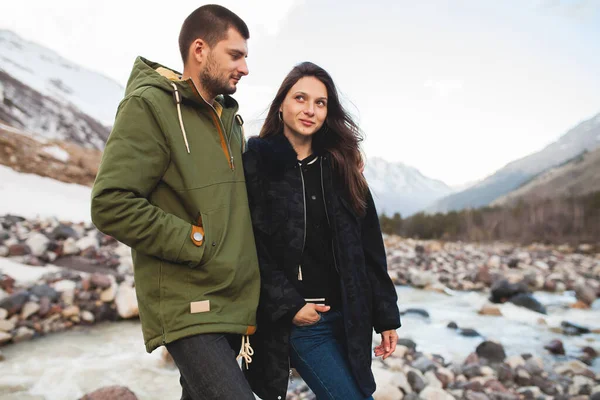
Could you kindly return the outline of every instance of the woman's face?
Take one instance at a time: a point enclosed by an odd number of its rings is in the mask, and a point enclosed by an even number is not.
[[[311,136],[320,129],[325,121],[327,114],[327,90],[325,85],[321,81],[314,77],[308,77],[300,78],[293,87],[288,92],[280,108],[281,113],[284,126],[284,134],[296,136]]]

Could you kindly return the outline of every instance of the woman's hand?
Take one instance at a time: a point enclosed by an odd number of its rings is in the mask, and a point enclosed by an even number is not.
[[[305,326],[314,324],[318,322],[321,317],[319,313],[323,313],[329,311],[330,306],[311,304],[313,303],[307,303],[303,308],[299,310],[293,319],[293,323],[297,326]]]
[[[382,340],[380,345],[375,347],[374,351],[375,357],[383,356],[383,360],[390,356],[395,351],[397,342],[398,340],[398,336],[396,330],[390,330],[381,332]]]

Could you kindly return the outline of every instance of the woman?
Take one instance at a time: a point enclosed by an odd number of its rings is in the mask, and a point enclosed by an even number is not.
[[[305,62],[293,68],[283,82],[271,106],[258,138],[251,138],[243,159],[261,274],[261,295],[258,313],[258,330],[253,338],[254,358],[246,373],[255,393],[264,399],[285,399],[290,365],[295,368],[319,399],[370,399],[375,387],[371,366],[372,328],[382,336],[382,345],[375,347],[375,355],[386,358],[395,350],[400,322],[395,289],[387,271],[385,252],[375,206],[362,172],[363,162],[359,148],[360,134],[358,127],[341,106],[334,83],[326,71],[312,63]]]

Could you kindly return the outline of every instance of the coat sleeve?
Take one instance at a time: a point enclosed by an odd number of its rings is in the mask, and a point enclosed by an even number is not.
[[[156,118],[152,106],[144,99],[137,95],[124,100],[120,106],[112,131],[106,145],[99,170],[92,190],[91,209],[92,221],[99,230],[138,251],[170,262],[187,264],[193,266],[199,264],[204,250],[204,244],[197,247],[191,239],[192,224],[150,203],[148,197],[162,178],[170,162],[170,151],[169,146]]]
[[[372,289],[373,303],[373,322],[374,328],[377,333],[388,330],[399,328],[401,325],[399,312],[397,304],[398,299],[395,287],[387,271],[387,259],[381,231],[377,214],[373,198],[369,190],[367,198],[367,207],[362,226],[362,241],[367,269]]]
[[[264,175],[260,173],[258,156],[255,151],[250,150],[243,154],[244,167],[249,203],[254,231],[261,279],[261,289],[259,310],[272,322],[281,322],[285,319],[290,322],[299,310],[306,304],[304,299],[287,278],[284,272],[275,260],[272,239],[270,214],[268,209],[262,180]]]

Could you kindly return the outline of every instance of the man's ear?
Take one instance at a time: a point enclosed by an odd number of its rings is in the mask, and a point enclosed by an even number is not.
[[[189,53],[190,58],[194,61],[198,63],[203,63],[206,58],[208,54],[209,48],[208,44],[202,39],[198,38],[198,39],[194,40],[190,46]]]

